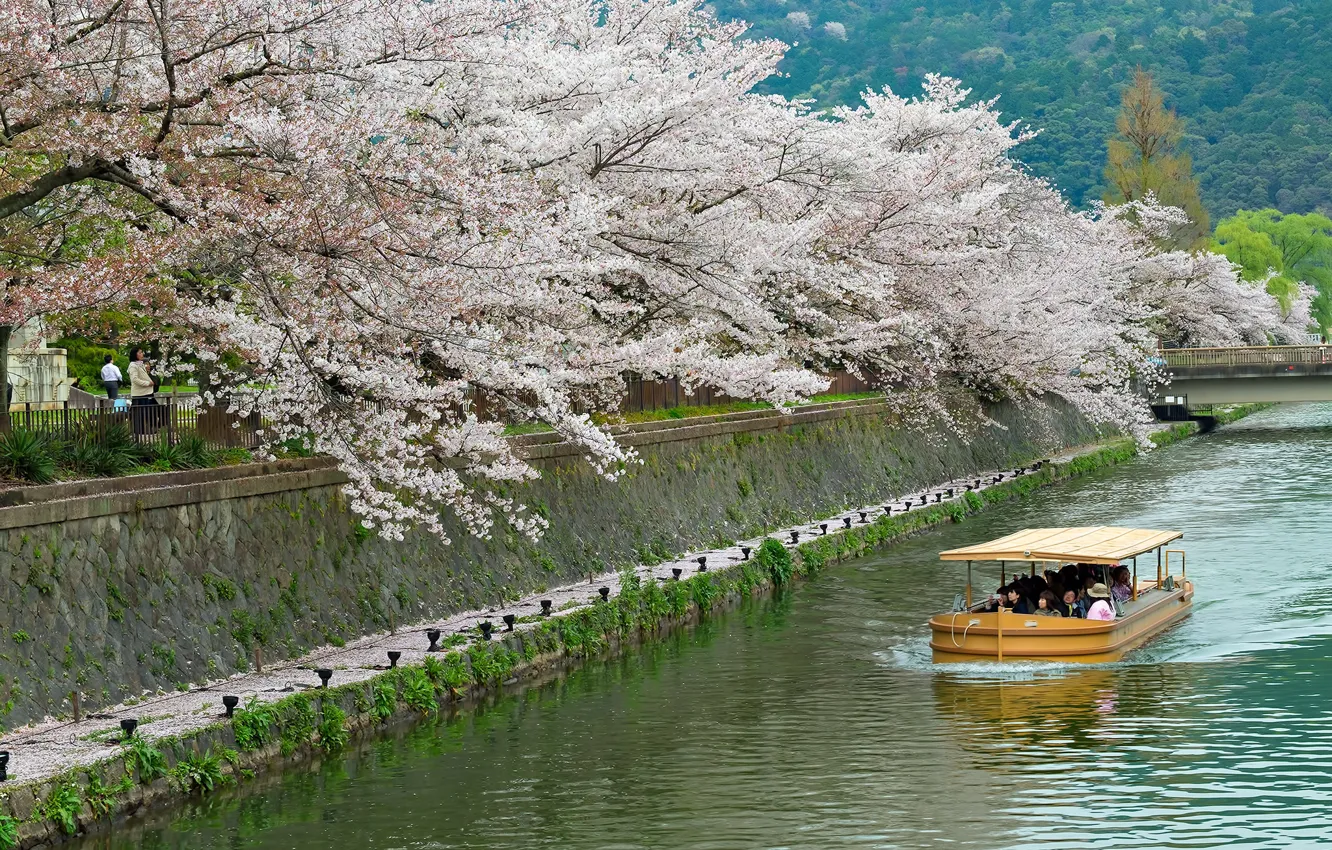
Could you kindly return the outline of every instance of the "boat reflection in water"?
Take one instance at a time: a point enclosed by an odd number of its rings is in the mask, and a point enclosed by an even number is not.
[[[1194,587],[1186,578],[1184,552],[1164,547],[1183,536],[1181,532],[1096,526],[1092,527],[1028,529],[989,542],[943,552],[940,559],[968,562],[968,577],[965,594],[959,596],[953,611],[930,618],[932,656],[935,662],[1010,661],[1023,660],[1090,663],[1113,661],[1190,614]],[[1115,604],[1116,617],[1109,621],[1017,614],[1006,608],[987,611],[987,604],[973,599],[972,562],[999,560],[1004,584],[1008,581],[1009,562],[1028,564],[1034,578],[1039,563],[1056,572],[1070,564],[1099,576],[1097,580],[1109,586],[1109,570],[1122,564],[1131,570],[1131,597]],[[1137,556],[1154,551],[1158,559],[1155,579],[1139,580]],[[1179,562],[1179,576],[1169,573],[1172,556]]]
[[[1137,745],[1156,744],[1168,752],[1178,743],[1177,725],[1159,723],[1163,706],[1187,702],[1195,686],[1196,672],[1187,667],[1153,666],[1145,667],[1075,667],[1047,672],[1040,678],[994,680],[942,674],[932,681],[936,708],[961,748],[982,756],[993,756],[1004,750],[1015,750],[1038,760],[1050,757],[1062,758],[1075,751],[1098,751],[1129,734]]]

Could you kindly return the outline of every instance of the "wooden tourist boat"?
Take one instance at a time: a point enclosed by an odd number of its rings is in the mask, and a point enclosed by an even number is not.
[[[1191,613],[1193,587],[1186,577],[1184,551],[1164,548],[1184,535],[1180,531],[1100,527],[1027,529],[986,543],[941,552],[941,560],[968,562],[966,594],[958,598],[954,611],[930,618],[932,658],[936,662],[1011,661],[1024,660],[1091,663],[1114,661]],[[973,561],[1000,561],[1002,585],[1019,574],[1009,572],[1010,561],[1029,566],[1034,577],[1039,566],[1056,571],[1066,564],[1095,564],[1106,575],[1120,563],[1132,569],[1132,598],[1117,605],[1115,620],[1103,621],[1018,614],[1006,609],[986,613],[987,601],[973,599],[972,568]],[[1154,550],[1156,554],[1156,579],[1139,580],[1137,557]],[[1170,574],[1171,559],[1177,559],[1179,575]]]

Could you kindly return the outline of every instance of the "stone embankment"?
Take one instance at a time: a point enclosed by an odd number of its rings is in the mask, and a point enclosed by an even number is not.
[[[615,483],[600,478],[571,446],[548,434],[513,439],[541,472],[540,480],[501,491],[548,518],[551,528],[538,544],[501,525],[484,541],[453,524],[446,528],[452,544],[424,532],[402,541],[384,541],[361,527],[345,506],[341,472],[319,459],[26,488],[0,492],[0,722],[9,728],[51,716],[72,716],[76,696],[83,712],[98,712],[131,698],[189,689],[195,685],[402,625],[495,606],[583,578],[701,548],[713,548],[977,470],[1005,467],[1098,438],[1082,419],[1059,405],[987,408],[988,420],[961,419],[954,427],[902,424],[882,398],[801,407],[791,412],[759,411],[623,427],[621,439],[637,448],[642,461]]]
[[[1058,455],[1040,464],[970,473],[825,517],[776,529],[772,535],[612,571],[506,603],[371,635],[342,646],[324,646],[300,658],[209,683],[206,687],[131,701],[78,721],[49,721],[5,736],[0,745],[8,752],[11,781],[0,804],[0,847],[31,847],[81,832],[105,829],[122,819],[295,760],[336,754],[350,739],[443,707],[465,705],[591,657],[613,654],[776,586],[817,573],[825,564],[940,522],[957,521],[989,502],[1026,494],[1038,487],[1133,457],[1136,448],[1126,439]],[[139,726],[126,744],[122,722],[133,718]],[[1178,425],[1163,436],[1173,440],[1194,430]],[[223,717],[224,702],[239,703],[233,719]]]

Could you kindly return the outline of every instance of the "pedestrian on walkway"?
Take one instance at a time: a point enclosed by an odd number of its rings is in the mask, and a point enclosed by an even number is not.
[[[143,349],[134,347],[131,352],[128,370],[131,389],[131,419],[135,435],[140,436],[146,432],[149,415],[149,407],[156,404],[154,381],[149,371],[151,366]]]
[[[104,365],[101,369],[101,378],[108,398],[114,403],[119,394],[119,389],[124,380],[123,375],[115,364],[113,355],[107,354],[104,360]]]

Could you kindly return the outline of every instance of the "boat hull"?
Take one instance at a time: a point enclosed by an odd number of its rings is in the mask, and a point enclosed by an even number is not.
[[[932,659],[937,663],[992,661],[1042,661],[1084,663],[1112,662],[1184,618],[1191,612],[1193,587],[1191,583],[1181,582],[1174,591],[1154,590],[1133,602],[1124,617],[1111,622],[1013,614],[1009,612],[940,614],[930,619]]]

